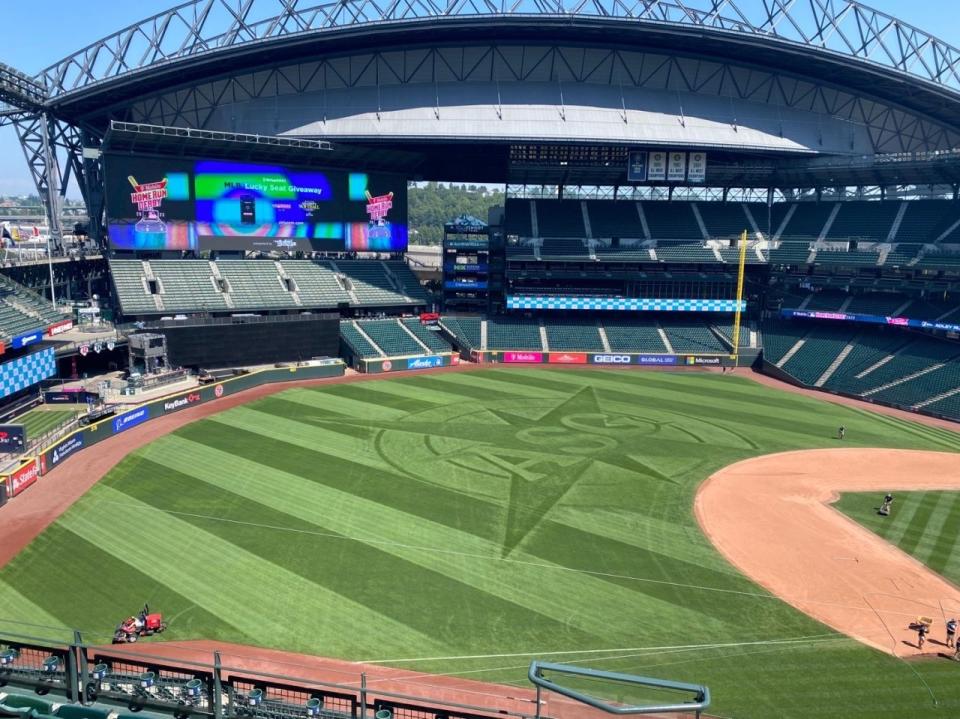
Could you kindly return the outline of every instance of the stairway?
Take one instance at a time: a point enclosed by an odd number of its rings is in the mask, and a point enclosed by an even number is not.
[[[423,342],[398,318],[396,321],[403,331],[407,333],[423,350],[425,354],[434,354],[434,352]]]
[[[806,337],[805,337],[798,340],[779,361],[775,363],[775,367],[782,368],[788,360],[792,358],[804,345],[806,342]]]
[[[709,234],[697,205],[695,202],[691,202],[690,205],[694,216],[701,232],[703,240],[706,241],[709,239]]]
[[[235,304],[229,291],[222,291],[220,286],[228,288],[230,287],[224,280],[215,261],[209,261],[210,269],[212,277],[215,279],[216,289],[222,296],[227,307],[232,309],[235,308]]]
[[[644,238],[648,241],[652,239],[646,217],[641,202],[637,201],[635,204],[642,229]]]
[[[296,289],[290,290],[288,284],[296,288],[296,283],[292,281],[286,273],[280,261],[275,261],[275,265],[284,290],[290,293],[293,301],[296,306],[302,306],[303,304],[298,292]]]
[[[920,409],[941,400],[955,395],[960,394],[960,388],[955,388],[923,401],[912,406],[912,409]]]
[[[539,332],[543,351],[548,352],[550,351],[547,334],[542,317],[539,321]]]
[[[867,397],[893,387],[904,383],[918,377],[928,374],[945,366],[945,363],[939,363],[926,367],[923,369],[889,383],[885,384],[862,393],[862,396]]]
[[[531,230],[533,237],[540,237],[539,230],[537,208],[535,200],[530,200],[529,202],[531,225]]]
[[[843,349],[818,379],[814,383],[814,387],[823,387],[825,384],[836,371],[847,357],[854,349],[861,334],[857,334]]]
[[[675,354],[675,351],[665,331],[662,327],[658,321],[657,324],[657,330],[666,349],[668,354]]]
[[[782,234],[788,225],[793,216],[797,210],[798,206],[795,202],[790,207],[784,217],[784,218],[774,234],[772,240],[775,241],[779,240]]]
[[[488,345],[488,323],[487,319],[482,319],[480,327],[480,350],[486,350]]]
[[[598,333],[601,339],[602,344],[604,351],[608,353],[612,352],[608,337],[606,333],[605,328],[600,320],[597,320],[597,325]]]
[[[585,232],[585,237],[589,239],[593,237],[587,204],[585,200],[581,200],[581,210]]]
[[[861,379],[883,366],[894,359],[895,354],[891,354],[884,357],[880,360],[856,375],[855,376],[856,379]]]
[[[896,241],[896,237],[903,220],[906,211],[909,203],[902,201],[892,224],[885,242],[892,243]]]
[[[386,357],[386,354],[379,346],[360,326],[354,319],[351,323],[360,335],[378,352],[381,357]]]

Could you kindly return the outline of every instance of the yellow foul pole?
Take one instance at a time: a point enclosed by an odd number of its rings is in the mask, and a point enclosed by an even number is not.
[[[738,274],[736,300],[737,300],[733,333],[733,357],[736,368],[738,366],[739,358],[740,333],[741,325],[741,312],[744,280],[746,257],[748,242],[746,229],[741,233],[740,242],[739,268]]]

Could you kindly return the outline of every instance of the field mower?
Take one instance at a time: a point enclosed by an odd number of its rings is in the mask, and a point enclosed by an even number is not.
[[[167,627],[161,613],[150,613],[149,607],[146,603],[138,615],[129,617],[118,625],[113,636],[113,644],[134,643],[141,637],[162,633]]]

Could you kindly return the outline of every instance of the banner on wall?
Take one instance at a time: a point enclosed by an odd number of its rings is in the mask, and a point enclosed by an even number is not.
[[[16,470],[7,476],[6,481],[9,496],[14,497],[36,482],[39,476],[39,468],[36,458],[32,458]]]
[[[667,153],[663,151],[654,151],[649,153],[648,157],[647,176],[647,180],[652,181],[666,181]]]
[[[627,178],[628,182],[645,182],[647,179],[647,152],[634,151],[628,153],[628,165]]]
[[[689,154],[689,159],[687,175],[688,182],[693,183],[703,183],[706,179],[706,153],[702,152],[693,152]]]
[[[668,182],[683,182],[686,178],[686,168],[687,154],[683,152],[670,152],[668,160],[667,179]]]

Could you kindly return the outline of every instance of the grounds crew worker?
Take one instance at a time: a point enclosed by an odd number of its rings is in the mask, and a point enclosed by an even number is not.
[[[946,624],[946,645],[949,647],[955,647],[955,637],[958,623],[955,618],[951,618]]]

